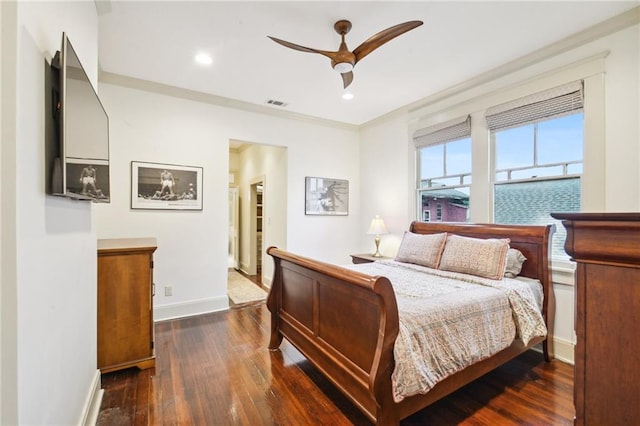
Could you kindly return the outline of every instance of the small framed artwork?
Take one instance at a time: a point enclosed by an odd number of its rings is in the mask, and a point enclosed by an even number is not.
[[[66,162],[66,193],[70,198],[91,200],[98,203],[110,203],[110,183],[109,164],[108,160],[90,159],[79,159],[67,157]]]
[[[203,171],[202,167],[185,166],[131,161],[131,209],[198,210],[202,210],[202,195]]]
[[[305,188],[305,215],[330,215],[343,216],[348,215],[349,189],[349,184],[348,180],[344,180],[328,178],[310,177],[306,177]]]

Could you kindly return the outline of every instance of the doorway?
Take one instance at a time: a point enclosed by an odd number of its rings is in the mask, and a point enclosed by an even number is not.
[[[239,141],[230,141],[229,165],[230,177],[230,187],[237,186],[239,199],[238,270],[247,276],[254,277],[264,286],[268,287],[272,281],[274,267],[273,262],[264,250],[270,246],[286,249],[287,218],[287,148]]]

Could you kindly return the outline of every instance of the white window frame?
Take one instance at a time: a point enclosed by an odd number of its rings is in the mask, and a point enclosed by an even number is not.
[[[472,143],[472,182],[470,188],[470,197],[473,201],[473,207],[470,211],[469,222],[488,223],[494,217],[493,206],[494,162],[491,154],[493,150],[484,116],[490,107],[573,81],[582,80],[584,87],[584,132],[583,171],[581,177],[581,211],[606,211],[605,182],[605,143],[606,138],[605,123],[606,98],[605,89],[605,62],[608,52],[602,51],[585,58],[579,59],[572,63],[564,63],[553,68],[548,68],[543,75],[538,71],[533,74],[536,78],[531,79],[526,68],[518,72],[493,77],[491,85],[483,85],[476,82],[453,92],[439,95],[422,107],[411,110],[409,117],[409,134],[434,123],[471,113],[472,123],[471,133]],[[572,286],[574,282],[574,264],[565,260],[553,259],[553,282]],[[412,192],[416,191],[419,174],[418,154],[416,148],[410,150],[410,165],[416,178],[409,178]],[[409,201],[415,212],[419,211],[417,203],[419,199],[417,192]]]
[[[450,120],[426,126],[417,130],[413,134],[413,138],[415,149],[416,169],[416,182],[414,199],[416,204],[416,218],[421,221],[423,216],[422,205],[422,191],[437,190],[439,187],[433,187],[431,182],[440,179],[458,179],[459,185],[446,185],[445,189],[469,188],[470,192],[471,183],[464,183],[465,177],[469,177],[472,183],[472,172],[452,175],[448,175],[446,170],[447,158],[447,144],[449,143],[471,138],[471,116],[467,113],[466,115]],[[439,145],[443,145],[443,176],[422,179],[422,167],[421,149]],[[428,182],[426,186],[423,185],[423,180]],[[442,215],[439,219],[435,220],[442,221]],[[471,140],[472,150],[473,148],[473,141]]]

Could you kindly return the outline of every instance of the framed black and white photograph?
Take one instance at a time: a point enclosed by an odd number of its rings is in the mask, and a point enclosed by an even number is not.
[[[71,198],[91,200],[100,203],[110,203],[110,185],[109,164],[107,160],[66,158],[66,193]]]
[[[131,161],[131,209],[138,209],[196,210],[202,210],[202,196],[203,168],[199,167]]]
[[[348,215],[349,187],[348,180],[314,177],[306,177],[305,188],[305,215]]]

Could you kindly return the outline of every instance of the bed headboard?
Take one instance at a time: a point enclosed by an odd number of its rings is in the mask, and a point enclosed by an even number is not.
[[[550,254],[551,236],[555,228],[555,225],[515,225],[493,224],[482,224],[447,222],[423,222],[413,221],[410,227],[410,232],[421,234],[429,234],[445,232],[475,238],[509,238],[511,247],[520,250],[527,259],[524,264],[520,275],[540,280],[546,287],[550,282]]]

